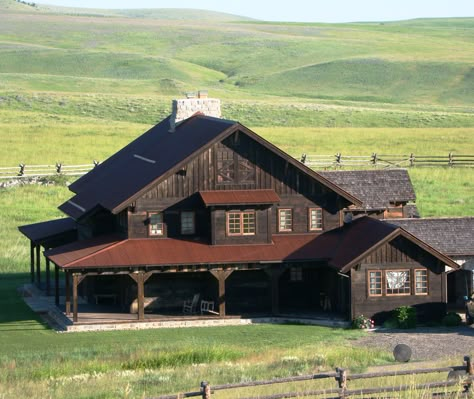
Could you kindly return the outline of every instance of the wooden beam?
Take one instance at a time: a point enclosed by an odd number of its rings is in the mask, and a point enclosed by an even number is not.
[[[49,296],[50,294],[50,287],[51,277],[50,266],[50,262],[49,258],[46,257],[46,295]]]
[[[35,279],[35,245],[33,241],[31,239],[30,242],[30,269],[31,279],[31,283],[34,283]]]
[[[219,315],[221,317],[225,317],[226,313],[225,287],[225,280],[232,274],[233,270],[210,270],[210,272],[218,281]]]
[[[36,280],[37,286],[40,287],[41,277],[40,263],[41,259],[41,255],[40,253],[41,247],[38,243],[38,245],[36,245]]]
[[[136,272],[128,274],[137,284],[137,294],[138,316],[138,320],[144,320],[144,284],[147,279],[151,276],[151,272],[147,273],[141,272]]]
[[[73,321],[75,324],[78,320],[78,283],[79,285],[78,278],[79,276],[75,273],[73,275]]]
[[[70,289],[70,284],[69,271],[65,271],[65,309],[66,315],[69,315],[71,312],[71,301],[70,294],[71,296]]]
[[[58,265],[55,264],[55,302],[56,306],[59,306],[59,269]]]

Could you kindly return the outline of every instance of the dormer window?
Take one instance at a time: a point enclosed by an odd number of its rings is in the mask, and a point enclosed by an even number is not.
[[[228,236],[236,236],[251,235],[255,235],[256,230],[255,213],[254,211],[247,211],[243,212],[227,212],[227,232]]]
[[[157,213],[149,213],[149,223],[148,227],[150,236],[160,236],[164,235],[163,213],[159,212],[155,212]]]

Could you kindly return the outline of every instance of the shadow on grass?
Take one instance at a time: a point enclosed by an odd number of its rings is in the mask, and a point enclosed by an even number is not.
[[[41,319],[40,315],[31,310],[17,291],[18,287],[29,282],[30,276],[28,273],[11,273],[7,274],[0,274],[0,309],[3,309],[0,313],[0,332],[5,331],[40,330],[49,329],[48,325]]]

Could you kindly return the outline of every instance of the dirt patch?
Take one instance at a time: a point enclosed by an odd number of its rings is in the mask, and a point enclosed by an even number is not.
[[[474,355],[474,328],[464,326],[453,328],[418,328],[411,330],[382,329],[371,332],[366,336],[352,343],[357,346],[383,349],[392,352],[394,347],[398,344],[407,344],[412,350],[412,360],[436,360],[447,357],[462,357],[466,355]]]

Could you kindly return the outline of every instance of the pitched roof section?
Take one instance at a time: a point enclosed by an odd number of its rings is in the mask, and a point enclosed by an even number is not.
[[[203,191],[199,192],[202,200],[206,206],[221,205],[247,205],[270,204],[274,204],[280,202],[280,198],[274,190],[269,189],[267,190],[227,190]]]
[[[310,234],[273,236],[273,244],[251,245],[225,245],[217,246],[202,242],[167,238],[163,239],[128,239],[122,240],[116,236],[109,236],[76,242],[45,252],[46,256],[56,264],[63,268],[117,268],[143,266],[160,266],[247,263],[260,263],[294,261],[326,261],[336,269],[346,272],[380,246],[401,235],[418,245],[453,268],[458,267],[454,262],[440,253],[398,227],[367,217],[362,217],[348,225],[319,235]]]
[[[325,171],[319,173],[354,196],[362,200],[364,208],[371,209],[383,209],[389,207],[389,203],[414,201],[416,197],[408,172],[404,169],[389,169],[385,170],[370,170],[348,171]]]
[[[114,213],[118,212],[145,192],[152,185],[165,178],[176,169],[183,166],[195,155],[238,130],[248,135],[273,152],[284,158],[290,163],[344,198],[351,203],[360,205],[361,203],[357,198],[342,189],[331,181],[310,169],[239,123],[232,121],[197,114],[177,125],[175,132],[169,133],[169,117],[155,126],[71,185],[70,189],[77,194],[58,208],[76,220],[95,209],[102,207]]]
[[[62,218],[38,223],[20,226],[18,228],[20,232],[32,241],[36,243],[42,243],[54,237],[66,234],[70,232],[76,232],[76,224],[74,220],[70,218]]]
[[[386,220],[392,224],[401,227],[439,251],[450,256],[474,256],[474,217],[464,217],[462,218],[437,218],[415,219],[400,219]]]

